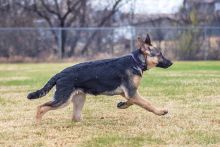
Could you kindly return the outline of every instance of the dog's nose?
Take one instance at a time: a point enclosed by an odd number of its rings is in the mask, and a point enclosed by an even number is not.
[[[171,62],[169,62],[169,66],[170,66],[174,63]]]

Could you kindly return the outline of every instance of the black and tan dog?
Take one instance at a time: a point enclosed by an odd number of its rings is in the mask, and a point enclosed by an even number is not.
[[[36,117],[38,123],[41,120],[43,115],[48,111],[63,107],[70,103],[72,100],[74,108],[74,112],[72,120],[77,121],[81,121],[81,111],[83,107],[85,100],[86,94],[99,95],[121,95],[128,100],[125,102],[119,102],[117,107],[121,109],[125,109],[134,104],[139,106],[157,115],[164,115],[168,113],[168,110],[164,109],[160,109],[154,106],[148,101],[140,96],[138,92],[138,88],[144,71],[149,69],[155,67],[167,68],[172,65],[172,62],[165,58],[160,51],[156,48],[152,46],[151,41],[148,34],[144,42],[141,38],[138,38],[138,43],[139,49],[135,50],[130,54],[122,57],[95,61],[82,63],[69,67],[65,69],[51,78],[42,89],[36,91],[36,92],[31,93],[26,97],[29,99],[36,99],[45,96],[56,84],[56,91],[52,101],[50,101],[42,105],[38,106]]]

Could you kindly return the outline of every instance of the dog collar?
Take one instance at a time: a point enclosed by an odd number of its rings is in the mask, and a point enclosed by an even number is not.
[[[136,54],[133,52],[130,54],[133,59],[138,66],[139,67],[140,67],[142,71],[148,70],[147,69],[147,65],[146,60],[146,58],[144,63],[143,63],[138,56],[138,54]]]

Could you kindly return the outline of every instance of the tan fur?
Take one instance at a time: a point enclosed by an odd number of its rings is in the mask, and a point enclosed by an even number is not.
[[[111,95],[109,96],[114,95],[121,95],[123,93],[123,89],[124,89],[122,85],[121,85],[115,89],[111,91],[107,91],[102,93],[104,95]]]
[[[136,75],[134,75],[132,79],[133,82],[135,87],[138,88],[140,84],[141,78],[140,76]]]
[[[82,117],[81,119],[81,112],[85,102],[86,97],[85,93],[80,92],[80,93],[77,94],[72,97],[73,107],[74,111],[73,112],[72,121],[78,122],[81,121]]]
[[[41,121],[43,115],[50,110],[52,110],[52,108],[48,106],[44,106],[42,105],[37,107],[36,119],[36,123],[39,124]]]
[[[158,63],[159,62],[157,57],[153,57],[147,56],[147,65],[148,69],[155,67]]]
[[[132,105],[134,104],[129,101],[127,101],[123,103],[125,104],[119,107],[121,109],[125,109],[131,106]]]
[[[127,99],[129,99],[129,96],[128,91],[123,85],[122,90],[123,88],[123,94],[122,95]]]
[[[37,124],[39,124],[41,122],[43,115],[47,113],[48,111],[53,110],[60,108],[64,108],[64,107],[68,106],[71,101],[71,100],[73,101],[71,98],[76,97],[78,95],[85,95],[83,91],[79,89],[78,89],[74,91],[71,95],[67,101],[68,102],[66,102],[60,106],[55,108],[53,106],[53,108],[49,106],[46,105],[49,103],[51,103],[51,101],[48,102],[43,104],[44,105],[41,105],[37,107],[36,120]],[[78,114],[78,109],[77,108],[77,112]],[[78,116],[80,115],[76,115]],[[80,117],[76,117],[78,118]],[[81,119],[77,119],[79,120]]]

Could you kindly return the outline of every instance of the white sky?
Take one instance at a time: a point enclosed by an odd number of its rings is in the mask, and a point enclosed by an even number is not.
[[[129,3],[123,6],[121,10],[127,12],[129,12],[131,7],[130,7],[132,2],[135,2],[135,13],[145,13],[150,14],[167,13],[173,13],[177,12],[182,5],[183,4],[183,0],[131,0],[131,3]],[[97,6],[106,5],[106,1],[104,0],[94,0],[93,3],[93,5],[97,7]]]
[[[135,8],[136,6],[135,12],[138,13],[149,13],[153,14],[162,13],[173,13],[177,12],[182,5],[183,4],[183,0],[134,0],[136,3]],[[125,10],[128,9],[130,8],[126,8]]]

